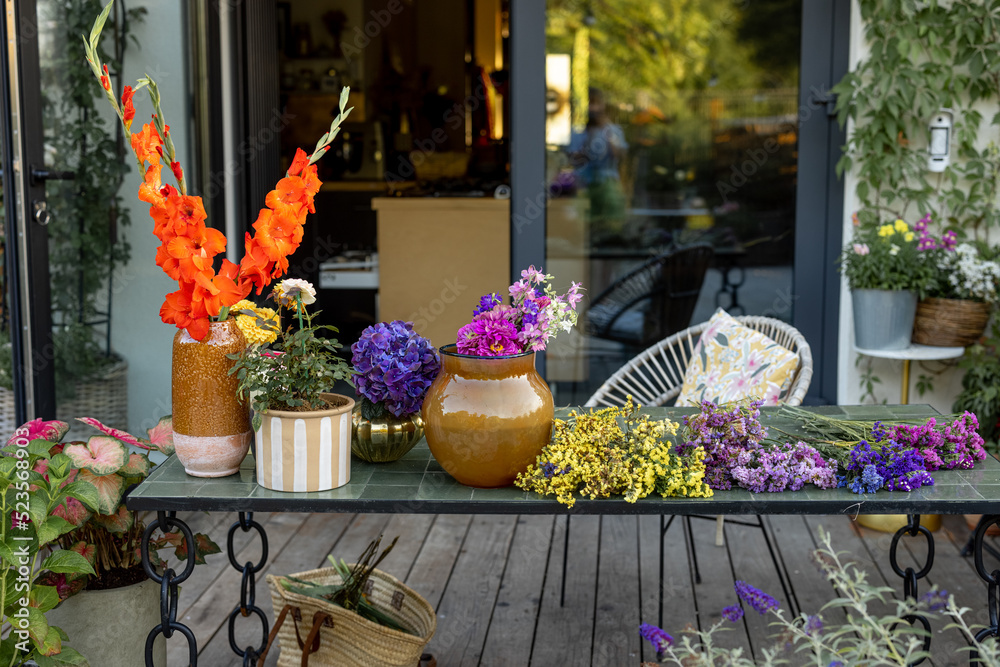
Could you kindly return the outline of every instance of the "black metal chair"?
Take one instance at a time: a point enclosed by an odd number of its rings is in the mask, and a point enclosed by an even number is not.
[[[709,244],[698,244],[672,250],[654,257],[639,267],[631,271],[592,299],[586,313],[586,330],[589,335],[621,343],[637,350],[643,349],[689,326],[707,270],[713,261],[714,251]],[[641,331],[622,331],[614,327],[626,313],[640,307],[645,307]]]

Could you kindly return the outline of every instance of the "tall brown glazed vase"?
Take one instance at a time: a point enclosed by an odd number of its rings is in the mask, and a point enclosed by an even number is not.
[[[426,439],[431,452],[444,469],[462,484],[483,488],[494,488],[511,485],[518,473],[526,470],[550,439],[554,408],[551,392],[534,367],[535,352],[505,357],[481,357],[458,354],[455,345],[440,347],[441,371],[429,389],[422,408]]]
[[[173,436],[176,454],[189,475],[200,477],[220,477],[235,474],[246,455],[253,437],[248,408],[237,397],[237,377],[228,373],[233,363],[227,356],[245,350],[247,343],[232,317],[223,322],[212,322],[208,335],[201,341],[194,340],[184,329],[178,332],[173,340],[172,385]]]

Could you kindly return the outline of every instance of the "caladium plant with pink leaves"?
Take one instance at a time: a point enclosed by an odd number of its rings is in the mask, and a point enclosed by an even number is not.
[[[153,451],[168,455],[173,453],[171,417],[164,417],[142,438],[104,424],[93,418],[78,419],[101,432],[87,441],[53,445],[71,462],[72,474],[67,479],[68,483],[76,482],[92,490],[92,509],[70,497],[54,512],[73,527],[58,538],[58,543],[64,549],[82,555],[94,569],[94,574],[68,573],[51,573],[47,575],[48,583],[57,589],[61,600],[85,588],[109,588],[105,578],[129,581],[127,573],[141,568],[140,544],[145,527],[134,512],[127,509],[124,503],[126,491],[144,480],[154,467],[148,456]],[[150,543],[150,554],[155,566],[161,569],[164,563],[157,553],[160,548],[173,548],[175,556],[182,561],[188,558],[188,547],[179,534],[168,533]],[[206,555],[220,552],[220,548],[204,534],[196,534],[193,555],[197,563],[202,563]]]

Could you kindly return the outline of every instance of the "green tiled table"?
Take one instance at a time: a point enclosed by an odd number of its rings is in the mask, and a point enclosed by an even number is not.
[[[590,500],[579,499],[571,510],[551,498],[513,488],[477,489],[463,486],[450,477],[433,458],[424,440],[400,460],[389,464],[371,464],[352,459],[351,481],[339,489],[315,493],[276,492],[257,486],[252,457],[247,458],[238,475],[215,479],[189,477],[175,457],[170,457],[127,497],[128,509],[157,511],[157,519],[149,523],[143,539],[143,563],[152,579],[161,584],[163,620],[147,637],[147,666],[152,666],[151,645],[157,634],[183,633],[188,640],[192,667],[196,664],[196,642],[190,630],[175,619],[177,586],[189,576],[193,565],[188,564],[179,576],[169,570],[161,576],[150,568],[147,550],[149,539],[156,530],[179,531],[192,540],[188,527],[173,514],[190,510],[239,512],[239,521],[230,528],[227,550],[232,566],[243,573],[241,601],[229,616],[231,649],[248,664],[254,664],[267,639],[267,619],[248,592],[255,589],[254,575],[267,561],[267,540],[264,528],[253,520],[253,511],[291,512],[476,513],[504,514],[660,514],[662,532],[668,527],[662,516],[755,515],[761,528],[760,514],[907,514],[910,523],[895,533],[890,554],[894,571],[904,579],[904,593],[916,596],[917,579],[925,577],[933,562],[933,537],[919,522],[919,514],[971,513],[988,515],[976,531],[974,552],[978,572],[993,590],[1000,586],[982,565],[984,531],[994,523],[1000,524],[1000,463],[990,456],[973,470],[935,471],[935,485],[910,492],[884,492],[859,496],[845,489],[822,490],[812,487],[796,492],[755,494],[743,489],[716,492],[712,498],[661,498],[655,495],[630,504],[619,498]],[[819,413],[861,420],[923,419],[939,414],[927,405],[892,406],[830,406],[810,408]],[[903,571],[895,564],[896,544],[902,536],[923,534],[928,542],[929,559],[921,572]],[[259,532],[263,555],[259,564],[239,564],[234,556],[232,536],[237,528]],[[260,647],[238,648],[233,639],[233,624],[239,616],[257,615],[264,629]],[[778,416],[777,409],[762,409],[762,424],[790,433],[802,433],[799,422]],[[679,421],[694,408],[645,408],[651,416]],[[993,617],[988,631],[996,637],[998,622]],[[929,629],[926,618],[914,615],[912,622],[920,622]],[[663,558],[661,539],[660,574],[662,582]]]
[[[908,493],[883,491],[876,494],[858,495],[846,489],[822,490],[808,487],[798,492],[755,494],[743,489],[716,492],[712,498],[661,498],[654,495],[633,504],[618,498],[590,500],[580,498],[571,510],[551,499],[513,487],[498,489],[475,489],[457,483],[433,458],[424,440],[399,461],[385,464],[371,464],[352,458],[350,483],[335,490],[315,493],[275,492],[256,485],[253,458],[248,457],[238,475],[214,479],[189,477],[174,456],[162,464],[128,497],[128,508],[136,510],[164,510],[338,512],[545,514],[563,513],[596,514],[681,514],[702,513],[736,515],[782,514],[903,514],[990,513],[990,504],[1000,502],[1000,462],[990,458],[972,470],[934,472],[935,485]],[[930,407],[919,405],[893,406],[856,406],[812,408],[819,412],[859,419],[919,419],[938,414]],[[790,432],[801,432],[796,423],[777,416],[776,409],[763,409],[763,424]],[[694,409],[651,408],[644,411],[656,417],[679,420]]]

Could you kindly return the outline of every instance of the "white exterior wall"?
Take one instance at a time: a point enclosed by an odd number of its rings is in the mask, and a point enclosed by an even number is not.
[[[141,436],[163,416],[171,413],[171,349],[175,328],[160,321],[159,310],[166,294],[176,290],[177,286],[155,263],[155,255],[159,242],[152,232],[153,223],[146,205],[136,197],[141,180],[134,167],[121,186],[121,193],[131,214],[131,226],[120,228],[119,235],[131,244],[131,262],[116,269],[112,307],[112,349],[128,360],[129,424],[130,431]],[[185,168],[194,167],[189,149],[191,137],[185,39],[186,27],[183,20],[182,3],[151,0],[132,0],[130,7],[145,6],[148,12],[143,23],[133,30],[142,48],[131,47],[126,57],[125,82],[134,86],[135,80],[147,73],[157,81],[161,95],[161,104],[176,145],[178,159]],[[142,123],[149,122],[153,110],[144,89],[135,95],[136,117],[132,129],[137,132]],[[108,106],[104,112],[109,122],[116,121]],[[131,155],[126,158],[130,168],[135,166]],[[164,170],[163,179],[167,183],[170,171]]]
[[[954,367],[956,360],[945,362],[911,362],[909,403],[928,403],[941,412],[950,413],[954,400],[960,391],[963,371]],[[840,311],[837,403],[842,404],[858,404],[864,391],[860,386],[861,371],[855,365],[858,355],[853,348],[854,337],[851,293],[845,278],[842,284]],[[882,380],[875,388],[876,397],[891,404],[900,402],[903,361],[873,359],[874,374]],[[850,59],[852,71],[859,61],[868,56],[869,48],[864,39],[864,30],[857,1],[852,3]],[[853,227],[850,215],[860,207],[855,192],[857,183],[856,170],[845,174],[845,198],[843,232],[845,241],[851,237]],[[922,374],[931,375],[934,379],[932,391],[920,397],[916,389],[917,378]],[[984,116],[983,129],[989,128],[988,121],[1000,108],[1000,104],[980,108]],[[983,132],[981,138],[984,146],[995,133],[995,129],[991,132]],[[923,213],[919,212],[911,218],[910,223]],[[862,369],[869,359],[863,358]]]

